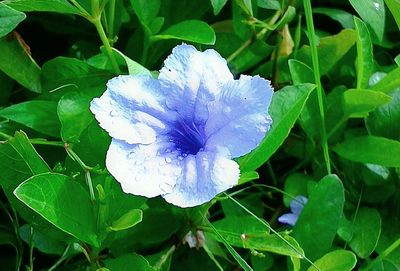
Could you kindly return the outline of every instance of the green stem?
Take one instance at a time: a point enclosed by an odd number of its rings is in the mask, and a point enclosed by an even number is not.
[[[114,29],[115,11],[115,4],[116,4],[115,0],[109,0],[108,7],[108,36],[112,41],[114,38]]]
[[[88,19],[92,16],[75,0],[70,0],[70,1],[81,13],[81,15],[87,19]]]
[[[33,271],[34,270],[33,263],[33,256],[34,240],[34,229],[31,225],[30,227],[30,231],[29,246],[29,271]]]
[[[117,74],[120,74],[121,72],[118,65],[114,54],[111,46],[105,32],[103,27],[101,23],[100,17],[98,17],[94,19],[93,18],[92,22],[95,26],[101,40],[105,48],[110,60],[114,70]]]
[[[377,262],[382,260],[396,249],[400,246],[400,238],[394,242],[387,248],[376,258],[369,263],[365,269],[363,269],[363,271],[367,271],[373,268],[374,264]]]
[[[9,135],[2,132],[0,132],[0,137],[1,137],[7,140],[14,138],[13,137]]]
[[[30,143],[34,145],[45,145],[50,146],[63,147],[63,148],[65,147],[65,143],[64,142],[54,141],[49,141],[41,139],[30,139]]]
[[[314,28],[312,13],[311,2],[310,0],[304,0],[304,5],[309,42],[310,42],[311,54],[313,66],[314,75],[314,79],[317,86],[317,94],[321,124],[321,142],[327,173],[331,175],[331,169],[329,153],[326,130],[325,119],[325,112],[323,100],[323,95],[324,95],[320,78],[319,64],[315,33]]]

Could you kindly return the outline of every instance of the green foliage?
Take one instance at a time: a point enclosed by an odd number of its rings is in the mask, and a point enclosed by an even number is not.
[[[250,0],[5,0],[0,2],[0,195],[0,248],[5,252],[0,255],[1,270],[45,270],[58,271],[79,270],[116,271],[133,270],[154,271],[239,270],[333,270],[400,270],[399,172],[400,164],[400,54],[400,4],[398,0],[302,1]],[[200,50],[215,49],[225,58],[235,78],[242,74],[259,75],[270,80],[275,91],[269,111],[273,121],[271,128],[257,148],[236,160],[240,165],[241,174],[237,185],[205,205],[184,209],[174,207],[158,197],[149,199],[126,193],[107,171],[105,158],[111,138],[99,126],[89,109],[90,101],[104,92],[108,80],[120,74],[157,76],[163,61],[174,45],[190,42]],[[289,212],[299,194],[308,198],[294,227],[278,223],[278,217]]]

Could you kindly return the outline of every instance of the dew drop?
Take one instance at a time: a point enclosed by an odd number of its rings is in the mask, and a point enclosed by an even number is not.
[[[173,160],[169,157],[166,157],[165,160],[166,163],[171,163],[172,161]]]
[[[109,114],[111,117],[114,117],[118,115],[117,111],[113,110],[111,110]]]
[[[180,161],[184,160],[184,157],[181,155],[180,155],[176,158]]]

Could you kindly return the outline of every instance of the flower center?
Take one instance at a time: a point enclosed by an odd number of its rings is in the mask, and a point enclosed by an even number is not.
[[[183,155],[193,154],[194,155],[198,153],[201,148],[203,148],[206,141],[204,130],[204,126],[195,124],[192,120],[188,121],[186,120],[182,120],[174,124],[174,128],[169,134],[170,141],[174,142],[176,149]]]

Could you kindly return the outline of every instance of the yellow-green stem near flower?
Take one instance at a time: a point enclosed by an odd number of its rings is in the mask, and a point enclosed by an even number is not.
[[[314,79],[317,86],[317,94],[321,124],[320,130],[321,138],[321,143],[325,162],[328,175],[331,174],[331,169],[326,129],[325,120],[325,112],[323,98],[323,92],[322,85],[320,79],[319,63],[318,56],[314,27],[312,14],[311,1],[309,0],[304,0],[304,5],[308,35],[310,45],[312,62],[313,66]]]
[[[117,74],[120,74],[121,73],[114,54],[111,46],[107,36],[101,23],[100,17],[98,17],[94,19],[93,18],[92,22],[95,26],[98,33],[102,42],[105,47],[106,51],[108,55],[114,70]]]

